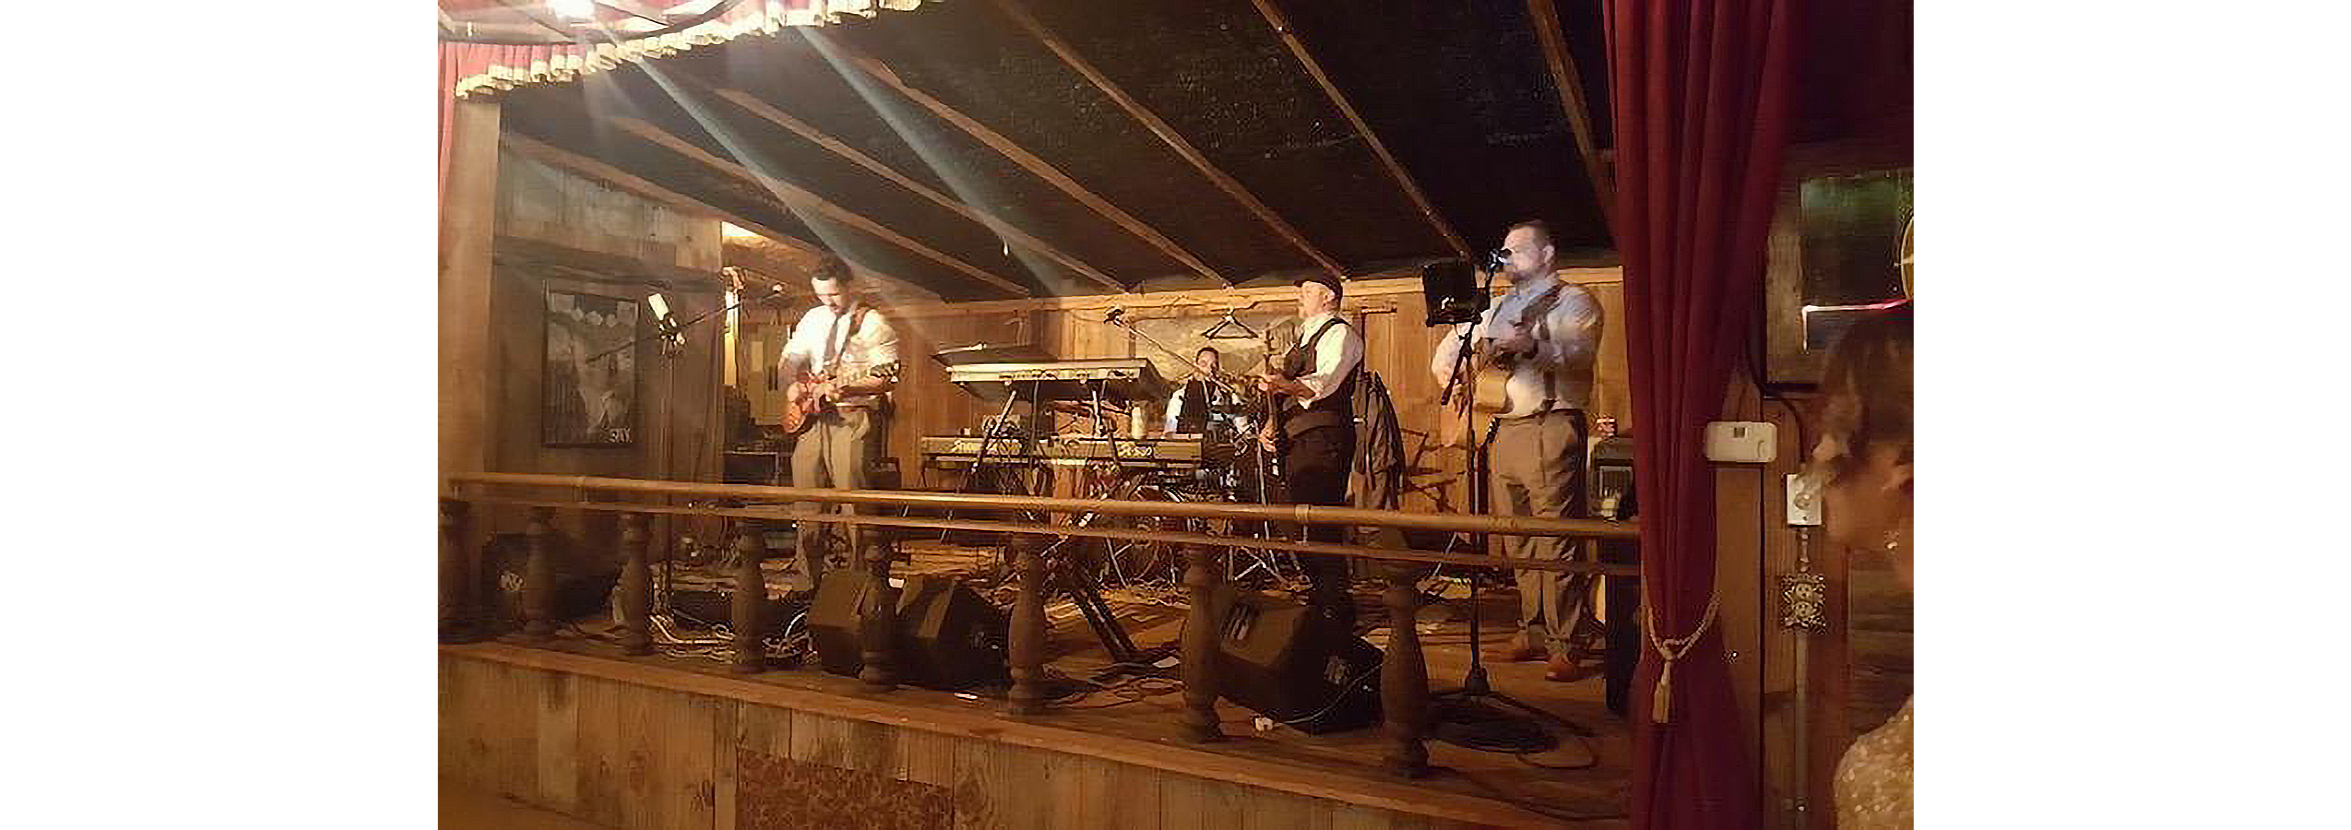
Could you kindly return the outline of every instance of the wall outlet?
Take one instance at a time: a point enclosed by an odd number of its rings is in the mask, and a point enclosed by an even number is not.
[[[1790,474],[1785,477],[1786,513],[1786,524],[1790,526],[1819,526],[1821,522],[1820,488],[1818,482],[1806,476]]]
[[[1707,424],[1705,436],[1705,456],[1709,461],[1721,463],[1746,463],[1767,464],[1775,460],[1777,447],[1776,425],[1765,422],[1716,421]]]

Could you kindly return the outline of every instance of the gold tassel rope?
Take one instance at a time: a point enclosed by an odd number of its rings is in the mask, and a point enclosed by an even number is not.
[[[1651,717],[1652,723],[1661,725],[1670,723],[1671,682],[1672,672],[1676,661],[1687,654],[1697,641],[1702,638],[1717,616],[1719,592],[1710,595],[1709,603],[1695,630],[1685,638],[1661,639],[1656,635],[1657,627],[1653,615],[1653,607],[1645,603],[1643,609],[1645,635],[1663,662],[1660,675],[1653,692]]]
[[[1668,657],[1653,692],[1652,713],[1652,722],[1658,724],[1670,723],[1671,679],[1673,659]]]

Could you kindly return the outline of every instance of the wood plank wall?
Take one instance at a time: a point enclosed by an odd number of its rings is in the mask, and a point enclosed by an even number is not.
[[[912,819],[943,806],[956,828],[1446,828],[1471,826],[1084,756],[840,718],[611,680],[444,654],[439,658],[441,778],[450,785],[496,794],[597,823],[633,830],[719,830],[819,826],[828,810],[863,808],[896,819],[872,826],[927,826]],[[844,785],[811,799],[805,785],[814,780]]]
[[[544,360],[545,292],[552,290],[616,297],[639,303],[658,290],[683,319],[722,306],[720,221],[691,215],[501,149],[496,202],[496,239],[490,309],[490,405],[487,469],[494,471],[704,480],[716,480],[720,436],[715,432],[723,326],[708,322],[694,329],[682,354],[669,359],[650,341],[637,349],[638,441],[624,447],[543,447],[540,418]],[[579,520],[566,516],[558,528],[594,541],[616,539],[617,528],[610,515]],[[519,512],[496,511],[490,529],[519,530]],[[653,332],[651,314],[640,305],[640,331]],[[655,539],[671,538],[657,523]],[[612,550],[610,544],[592,544],[593,550]]]

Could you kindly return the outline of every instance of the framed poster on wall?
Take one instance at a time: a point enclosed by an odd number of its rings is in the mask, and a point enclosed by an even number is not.
[[[638,309],[634,300],[548,290],[546,294],[545,339],[541,422],[543,445],[555,447],[627,446],[633,444],[639,419],[636,349],[628,347],[637,337]]]

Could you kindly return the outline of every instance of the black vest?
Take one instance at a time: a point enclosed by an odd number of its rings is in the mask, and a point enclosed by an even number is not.
[[[1342,426],[1352,429],[1354,425],[1353,400],[1358,366],[1342,367],[1344,379],[1332,393],[1303,409],[1298,409],[1285,403],[1282,407],[1285,419],[1283,429],[1287,435],[1297,435],[1311,429],[1333,426]],[[1284,359],[1284,375],[1294,379],[1310,372],[1314,369],[1315,347],[1321,338],[1332,330],[1346,325],[1341,318],[1334,316],[1291,350]]]
[[[1177,415],[1177,431],[1187,433],[1202,433],[1207,431],[1209,408],[1213,399],[1221,390],[1205,381],[1196,378],[1186,383],[1184,401]]]

